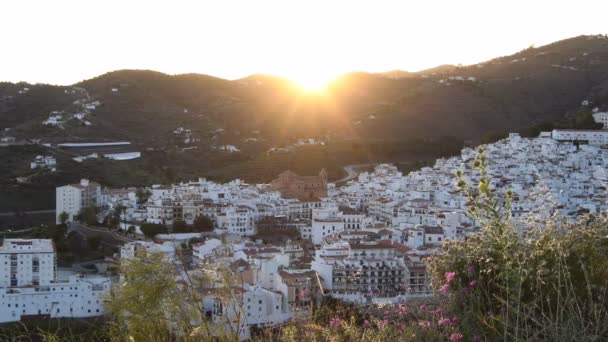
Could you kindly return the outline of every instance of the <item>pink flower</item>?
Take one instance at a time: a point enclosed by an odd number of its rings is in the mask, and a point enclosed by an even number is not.
[[[449,289],[449,284],[445,284],[440,287],[439,292],[444,295],[446,295],[448,293]]]
[[[439,320],[438,323],[439,326],[449,325],[451,322],[449,318],[443,318]]]
[[[363,325],[365,327],[369,326],[370,322],[368,320],[364,320]]]
[[[390,315],[390,311],[386,310],[388,311],[384,311],[384,316],[389,316]]]
[[[457,323],[459,322],[459,318],[456,316],[454,316],[451,320],[452,323]]]
[[[331,319],[329,323],[330,327],[334,328],[339,327],[340,323],[340,319],[338,318],[334,318],[332,319]]]
[[[399,309],[394,310],[394,315],[399,316],[405,316],[407,313],[407,308],[404,306],[400,304],[398,308]]]
[[[431,322],[427,320],[423,320],[425,321],[419,321],[418,324],[420,327],[425,328],[430,328],[431,326]]]
[[[477,283],[477,280],[473,279],[475,280],[471,280],[469,283],[470,288],[471,287],[475,287]]]
[[[419,308],[420,310],[425,311],[427,309],[426,305],[421,305]]]
[[[437,308],[436,310],[431,312],[432,315],[437,315],[441,316],[442,312],[443,314],[443,309],[441,308]]]
[[[444,276],[446,280],[448,283],[452,281],[455,277],[456,276],[455,272],[445,272]]]
[[[450,335],[449,340],[452,342],[457,342],[461,340],[464,336],[460,333],[456,332]]]
[[[386,320],[378,320],[377,319],[376,324],[380,330],[381,329],[385,327],[384,326],[389,322]]]
[[[400,330],[403,328],[402,322],[401,324],[400,322],[396,324],[396,328]]]

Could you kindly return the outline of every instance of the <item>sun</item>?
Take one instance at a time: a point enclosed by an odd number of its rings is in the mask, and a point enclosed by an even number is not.
[[[312,72],[297,74],[290,77],[302,90],[309,92],[322,92],[326,90],[328,83],[331,79],[331,77],[325,74]]]

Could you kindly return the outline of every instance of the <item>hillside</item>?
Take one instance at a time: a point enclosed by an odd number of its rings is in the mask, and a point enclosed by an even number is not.
[[[109,186],[177,181],[202,175],[220,180],[235,177],[243,177],[250,181],[267,181],[288,166],[304,173],[323,166],[330,171],[333,179],[342,177],[340,165],[373,161],[422,162],[458,151],[464,142],[477,143],[490,132],[497,135],[538,124],[573,118],[583,110],[608,109],[608,38],[603,36],[580,36],[536,48],[531,47],[514,54],[467,66],[444,65],[418,72],[354,73],[345,74],[332,81],[323,93],[305,92],[288,79],[259,74],[232,81],[200,74],[169,75],[149,70],[125,70],[115,71],[69,86],[0,83],[0,136],[13,136],[19,141],[38,138],[44,143],[127,140],[143,153],[139,160],[124,162],[102,160],[74,163],[69,156],[54,151],[36,150],[22,158],[18,148],[2,151],[5,173],[0,179],[0,186],[10,190],[10,195],[0,198],[1,210],[23,203],[41,188],[45,194],[36,208],[47,208],[53,200],[51,193],[55,185],[76,181],[81,175],[103,181]],[[34,153],[51,153],[60,160],[58,175],[33,176],[31,185],[16,184],[14,179],[27,173],[27,166]],[[316,146],[303,151],[300,138],[315,139]],[[217,149],[225,145],[233,145],[240,151],[232,154]],[[270,155],[266,152],[274,148],[288,151],[286,155]],[[47,124],[57,118],[61,124]]]
[[[165,144],[174,128],[186,125],[202,140],[210,139],[218,128],[233,132],[237,137],[227,138],[235,144],[257,130],[266,140],[278,142],[290,138],[328,135],[343,138],[365,137],[372,138],[426,138],[455,135],[462,139],[477,140],[488,130],[521,128],[535,122],[559,119],[567,113],[575,111],[584,99],[601,104],[608,101],[608,39],[601,36],[582,36],[535,48],[529,48],[512,55],[469,66],[443,66],[415,73],[393,71],[382,74],[354,73],[343,75],[330,84],[326,94],[312,94],[301,91],[288,80],[266,75],[256,75],[233,81],[198,74],[172,75],[142,70],[126,70],[111,72],[69,87],[58,87],[46,85],[0,84],[0,127],[14,127],[14,134],[22,138],[66,139],[125,139],[144,144]],[[86,89],[88,97],[102,103],[91,114],[90,127],[77,126],[61,130],[42,127],[41,122],[54,110],[68,110],[77,96],[69,92],[74,87]],[[30,90],[22,95],[16,93],[25,86]]]

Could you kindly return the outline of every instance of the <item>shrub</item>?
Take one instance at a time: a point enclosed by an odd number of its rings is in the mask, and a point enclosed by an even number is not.
[[[212,220],[208,217],[204,215],[200,215],[195,218],[193,224],[194,230],[197,231],[204,232],[208,232],[213,231],[214,227],[214,224]]]
[[[157,224],[147,223],[145,223],[141,225],[141,231],[146,237],[151,238],[158,234],[167,233],[167,227],[163,225]]]
[[[95,226],[93,225],[98,225],[97,215],[96,211],[94,207],[88,207],[80,210],[78,217],[80,221],[86,223],[84,224]]]
[[[174,220],[172,224],[172,232],[175,233],[186,233],[191,231],[185,222],[181,220]]]
[[[501,206],[487,184],[485,159],[481,152],[475,162],[475,167],[480,173],[480,180],[476,189],[468,188],[460,178],[457,185],[468,197],[471,204],[468,213],[482,223],[481,231],[468,237],[466,241],[451,241],[444,243],[442,252],[430,258],[429,266],[432,284],[435,289],[444,293],[452,310],[460,315],[469,324],[468,330],[483,331],[488,339],[527,340],[546,339],[558,341],[580,339],[587,340],[608,339],[608,258],[608,217],[585,216],[578,222],[570,224],[563,222],[547,222],[519,234],[510,220],[510,194],[506,193],[506,202]]]

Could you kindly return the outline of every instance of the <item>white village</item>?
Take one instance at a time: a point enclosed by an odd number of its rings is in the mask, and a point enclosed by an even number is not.
[[[121,228],[134,227],[132,234],[121,238],[124,243],[115,259],[119,262],[147,253],[161,253],[167,262],[184,264],[174,277],[183,279],[190,273],[204,273],[226,267],[239,276],[242,284],[237,302],[227,302],[206,291],[199,305],[213,322],[229,326],[235,324],[231,317],[240,309],[244,318],[237,328],[242,339],[248,338],[250,327],[275,326],[307,316],[313,304],[328,296],[361,305],[377,303],[400,303],[435,295],[430,288],[425,259],[440,250],[443,242],[467,237],[480,229],[480,224],[467,214],[468,198],[457,189],[455,173],[459,169],[466,183],[475,186],[480,174],[471,165],[477,155],[485,155],[490,186],[500,196],[511,193],[511,217],[518,229],[524,233],[535,221],[558,217],[572,223],[583,214],[599,214],[607,211],[608,130],[554,130],[533,138],[524,138],[515,133],[495,143],[462,149],[460,156],[437,160],[434,165],[404,175],[394,166],[382,163],[339,186],[328,182],[324,169],[316,176],[300,176],[287,170],[269,184],[247,184],[239,180],[221,184],[203,179],[172,185],[153,185],[147,188],[148,200],[138,203],[137,188],[109,189],[95,182],[84,179],[79,183],[56,188],[56,222],[66,221],[71,228],[82,224],[76,221],[83,208],[94,207],[102,217],[121,207]],[[104,314],[104,296],[116,280],[109,275],[85,275],[57,268],[52,240],[4,239],[0,247],[0,257],[5,260],[0,269],[1,322],[17,321],[33,315],[52,317],[89,317]],[[183,233],[173,232],[146,237],[140,229],[145,224],[172,226],[177,220],[191,226],[202,215],[213,223],[212,231]],[[257,234],[268,229],[272,231],[288,230],[296,233],[290,239],[279,243],[263,243]],[[186,262],[179,256],[185,244],[193,238],[192,257]],[[55,163],[41,156],[32,163],[32,167],[55,167]],[[595,113],[595,121],[607,124],[608,113]]]

